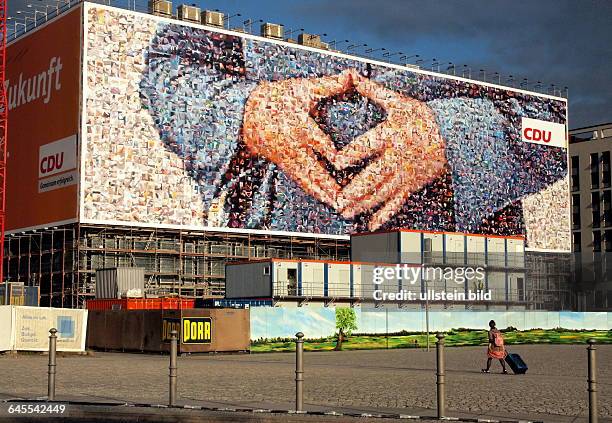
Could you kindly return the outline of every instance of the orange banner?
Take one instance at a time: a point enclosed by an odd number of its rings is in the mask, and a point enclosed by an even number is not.
[[[6,195],[6,231],[16,230],[51,224],[77,218],[78,158],[77,149],[79,116],[80,45],[81,6],[65,15],[39,28],[8,46],[7,51],[7,79],[5,83],[9,101]]]

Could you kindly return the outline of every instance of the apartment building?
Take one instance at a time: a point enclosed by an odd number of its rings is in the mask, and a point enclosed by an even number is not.
[[[584,301],[598,309],[605,308],[612,303],[612,231],[612,171],[611,166],[612,144],[612,123],[609,123],[570,130],[570,186],[572,205],[572,248],[575,254],[575,282],[590,292]]]

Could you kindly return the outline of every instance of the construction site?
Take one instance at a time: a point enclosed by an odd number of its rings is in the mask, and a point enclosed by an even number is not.
[[[567,160],[563,147],[529,146],[553,151],[529,186],[500,190],[500,196],[516,190],[513,198],[500,198],[492,215],[486,176],[476,184],[483,211],[470,204],[449,205],[448,198],[457,195],[463,185],[446,168],[428,176],[402,204],[388,198],[373,200],[370,210],[359,204],[352,216],[319,192],[315,182],[300,178],[301,166],[274,162],[278,156],[257,148],[258,136],[249,139],[241,109],[255,106],[252,93],[272,100],[256,90],[258,76],[290,60],[304,61],[313,75],[287,70],[284,77],[311,76],[315,81],[351,69],[353,81],[375,74],[414,79],[414,91],[433,83],[464,96],[503,99],[517,97],[523,106],[546,116],[552,112],[561,128],[566,116],[566,99],[491,83],[448,74],[412,63],[393,64],[388,59],[364,58],[342,53],[316,35],[303,33],[294,39],[285,34],[282,24],[262,23],[259,34],[253,35],[253,21],[231,29],[223,13],[180,4],[175,14],[170,1],[151,2],[146,13],[84,2],[64,8],[40,25],[14,33],[7,54],[17,63],[7,76],[10,108],[14,109],[7,167],[7,233],[4,239],[4,280],[40,288],[40,306],[80,308],[95,295],[95,270],[122,267],[143,267],[147,295],[218,299],[225,296],[225,265],[231,262],[272,258],[297,260],[350,261],[350,233],[371,231],[379,227],[522,236],[526,239],[524,301],[529,309],[570,309],[576,302],[570,288],[569,217],[565,188]],[[338,151],[352,140],[333,121],[345,118],[338,106],[350,108],[362,101],[369,116],[354,124],[364,133],[385,120],[385,110],[353,89],[319,99],[319,115],[311,117],[334,142]],[[32,76],[41,88],[54,71],[57,81],[48,106],[38,92],[27,105],[10,90],[21,73]],[[341,171],[317,155],[316,173],[331,172],[342,190],[367,165],[367,161]],[[19,53],[29,47],[33,53],[50,50],[36,62]],[[32,119],[62,122],[52,127],[31,128]],[[378,224],[385,201],[394,206],[384,212],[396,218]],[[212,87],[209,93],[196,90],[205,79]],[[284,149],[283,137],[267,148]],[[419,170],[425,175],[438,165],[427,166]],[[435,111],[452,120],[448,109]],[[203,106],[202,119],[192,105]],[[548,200],[544,213],[536,206]],[[261,111],[283,107],[269,104]],[[491,119],[487,110],[478,119]],[[180,83],[167,83],[177,75]],[[549,233],[538,226],[546,222]],[[175,66],[185,66],[176,75]],[[255,110],[250,116],[263,115]]]
[[[348,240],[343,240],[249,234],[237,234],[158,229],[80,225],[71,225],[32,232],[8,235],[5,243],[7,254],[5,258],[6,274],[9,281],[22,282],[30,286],[40,286],[40,306],[81,308],[85,300],[95,298],[95,269],[122,267],[141,267],[145,269],[146,286],[148,294],[161,296],[171,294],[189,297],[212,298],[224,298],[225,264],[229,261],[240,261],[265,258],[313,258],[323,260],[349,260]]]

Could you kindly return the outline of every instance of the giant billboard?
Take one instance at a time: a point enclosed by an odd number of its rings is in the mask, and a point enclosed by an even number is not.
[[[353,57],[175,21],[99,5],[88,5],[85,13],[84,170],[81,189],[81,220],[90,222],[303,233],[325,236],[394,228],[526,236],[529,249],[570,251],[565,100]]]
[[[5,85],[7,91],[9,108],[8,123],[6,198],[6,231],[13,231],[74,221],[77,217],[77,186],[78,180],[77,137],[79,130],[79,101],[81,66],[80,48],[81,8],[77,7],[64,15],[54,19],[13,42],[7,48],[7,69]]]

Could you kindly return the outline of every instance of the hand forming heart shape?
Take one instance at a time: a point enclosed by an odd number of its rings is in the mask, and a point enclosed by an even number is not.
[[[443,173],[446,162],[444,144],[432,112],[424,103],[392,91],[360,75],[355,70],[347,70],[337,75],[318,78],[298,78],[275,82],[262,82],[251,94],[246,104],[243,125],[243,140],[252,153],[264,157],[277,165],[307,192],[335,209],[348,219],[381,205],[371,218],[368,226],[370,230],[375,230],[392,217],[402,206],[410,195],[419,190]],[[340,151],[336,149],[330,136],[324,133],[311,116],[311,112],[321,99],[343,93],[352,88],[386,110],[386,120],[358,137]],[[337,169],[344,169],[365,159],[376,156],[348,185],[341,187],[318,160],[317,155],[323,156]]]

